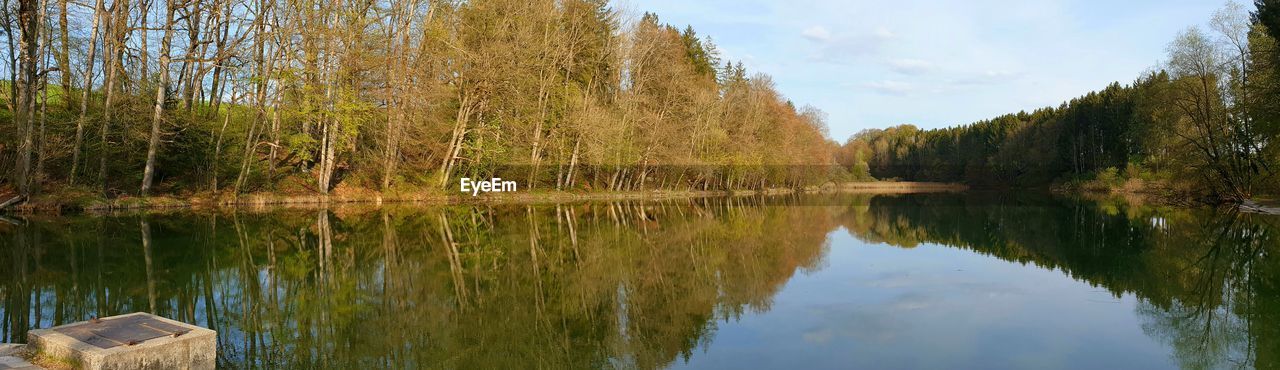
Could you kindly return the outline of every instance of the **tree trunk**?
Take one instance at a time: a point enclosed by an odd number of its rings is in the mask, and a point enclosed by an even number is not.
[[[568,189],[573,188],[575,179],[575,171],[579,157],[581,137],[580,136],[575,138],[574,148],[573,150],[565,179],[564,187]]]
[[[196,0],[192,3],[191,10],[187,16],[188,26],[188,47],[181,68],[178,82],[182,87],[182,108],[189,111],[193,108],[193,103],[194,91],[197,87],[197,83],[195,80],[196,58],[202,57],[196,55],[197,48],[199,44],[200,30],[202,17],[204,13],[199,0]],[[173,27],[168,25],[166,32]],[[161,47],[168,47],[167,44]]]
[[[455,120],[455,125],[451,137],[449,145],[442,163],[440,183],[442,187],[446,186],[450,175],[456,160],[461,151],[462,144],[465,139],[467,128],[467,121],[470,115],[471,103],[469,94],[463,93]]]
[[[149,11],[151,7],[152,0],[143,0],[139,2],[140,11],[139,28],[139,62],[139,87],[144,88],[149,79],[149,49],[148,45],[149,35]]]
[[[49,93],[48,88],[49,83],[47,72],[49,68],[48,51],[52,41],[49,34],[45,33],[43,36],[39,54],[43,56],[43,64],[42,69],[40,86],[41,96],[39,100],[39,110],[40,120],[35,142],[37,148],[35,153],[36,157],[36,161],[33,178],[31,180],[33,185],[32,194],[38,194],[40,189],[39,185],[44,176],[44,164],[48,154],[47,149],[47,141],[45,135],[48,118],[47,112],[48,108]],[[46,19],[47,2],[42,2],[40,14],[42,19]]]
[[[17,101],[15,113],[13,117],[15,125],[19,129],[20,142],[18,150],[15,180],[20,194],[29,198],[33,191],[32,160],[34,145],[32,121],[38,80],[39,34],[41,27],[39,4],[36,0],[20,0],[18,4],[18,27],[20,32],[18,73],[20,79],[17,84]]]
[[[265,44],[258,39],[254,48],[254,57],[257,80],[254,93],[254,101],[255,113],[247,134],[241,166],[235,184],[235,193],[239,194],[245,183],[251,168],[256,150],[260,133],[259,127],[266,118],[266,108],[267,92],[269,85],[269,75],[274,66],[276,57],[274,53],[269,61],[265,54]],[[267,6],[267,1],[263,1],[258,5],[262,12],[255,19],[254,26],[258,34],[265,34],[265,10]],[[230,111],[226,114],[230,116]]]
[[[71,79],[70,54],[69,56],[70,44],[68,26],[68,15],[67,11],[68,0],[59,0],[59,39],[61,47],[57,55],[57,60],[63,96],[67,97],[71,90]],[[72,100],[64,98],[65,109],[69,111],[74,108]]]
[[[82,150],[83,134],[88,106],[88,102],[91,95],[92,87],[94,63],[96,51],[100,21],[103,14],[103,0],[97,0],[95,5],[87,54],[87,61],[84,69],[79,113],[74,142],[71,167],[69,174],[69,183],[74,185],[76,181],[77,171],[80,161],[80,155]],[[66,0],[63,0],[64,5]]]
[[[223,64],[227,58],[224,54],[231,26],[230,18],[231,14],[230,8],[232,3],[226,0],[226,4],[219,16],[219,21],[222,29],[216,40],[216,55],[210,92],[211,94],[209,103],[212,107],[211,114],[216,115],[219,110],[226,83],[223,80]],[[265,9],[269,7],[268,2],[263,2],[259,4],[260,10],[260,14],[255,17],[256,22],[266,23],[267,14]],[[255,34],[255,43],[263,43],[257,38],[265,36],[265,32],[260,28]]]
[[[123,45],[125,20],[123,15],[127,14],[127,4],[115,3],[112,12],[112,20],[108,25],[111,29],[109,33],[113,35],[109,41],[104,38],[104,50],[109,45],[110,53],[103,53],[108,55],[110,62],[103,68],[107,69],[106,75],[103,114],[103,121],[101,127],[101,151],[99,160],[99,180],[104,197],[108,191],[107,162],[110,151],[109,132],[116,79],[123,54]]]
[[[386,89],[387,117],[387,126],[384,153],[384,164],[381,188],[384,192],[390,188],[392,179],[399,157],[399,150],[405,117],[405,111],[403,95],[406,83],[405,60],[409,39],[409,30],[417,9],[416,1],[408,0],[402,0],[395,3],[398,5],[407,3],[407,11],[397,6],[391,22],[395,22],[396,29],[391,39],[393,44],[387,60],[387,85]]]
[[[154,177],[155,160],[160,142],[160,126],[164,116],[164,104],[169,80],[170,48],[170,43],[173,33],[174,14],[176,5],[173,0],[167,0],[166,5],[166,21],[161,46],[159,64],[159,79],[156,90],[156,98],[153,111],[149,144],[140,195],[145,196],[149,193]]]
[[[215,145],[215,149],[213,157],[210,162],[211,191],[216,194],[218,190],[218,165],[220,161],[222,145],[226,129],[230,122],[230,113],[224,116],[223,123],[219,131]],[[233,91],[233,104],[237,101]]]

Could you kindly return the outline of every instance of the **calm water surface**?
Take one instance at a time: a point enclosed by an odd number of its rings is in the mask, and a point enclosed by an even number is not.
[[[27,330],[113,314],[147,311],[218,330],[220,368],[907,368],[1280,368],[1280,218],[1209,210],[1165,209],[1030,196],[930,195],[725,198],[671,201],[456,207],[341,208],[322,210],[11,219],[0,223],[0,342],[23,342]]]

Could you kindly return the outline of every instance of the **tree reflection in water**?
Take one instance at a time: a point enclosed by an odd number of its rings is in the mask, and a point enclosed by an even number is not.
[[[1191,368],[1251,367],[1276,368],[1280,363],[1280,264],[1277,260],[1277,218],[1225,210],[1160,209],[1113,202],[1050,200],[1042,198],[1002,199],[987,196],[920,195],[901,197],[875,197],[867,207],[849,207],[841,223],[859,239],[911,248],[920,243],[940,244],[969,250],[1007,260],[1060,270],[1076,279],[1108,290],[1117,298],[1130,293],[1140,299],[1136,310],[1148,335],[1170,346],[1181,366]]]
[[[904,195],[706,199],[674,201],[455,207],[342,207],[331,210],[282,210],[254,213],[184,213],[120,216],[11,219],[0,228],[0,293],[4,300],[0,342],[23,341],[28,329],[135,311],[147,311],[219,330],[219,365],[232,368],[260,367],[659,368],[690,357],[713,341],[719,324],[770,309],[773,297],[795,273],[821,269],[830,233],[842,227],[861,240],[909,248],[925,243],[947,245],[1006,260],[1055,269],[1117,295],[1134,294],[1146,334],[1168,345],[1185,367],[1280,366],[1280,267],[1276,261],[1276,218],[1205,210],[1176,210],[1070,200],[949,195]]]

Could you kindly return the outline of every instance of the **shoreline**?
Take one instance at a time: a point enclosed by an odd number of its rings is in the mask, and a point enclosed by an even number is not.
[[[36,200],[0,210],[0,214],[55,214],[106,213],[126,211],[207,210],[257,210],[322,207],[365,204],[379,206],[393,204],[424,205],[497,204],[531,204],[588,201],[689,199],[710,197],[795,194],[858,193],[894,194],[939,192],[961,192],[970,189],[967,185],[951,183],[907,182],[854,182],[807,187],[802,189],[776,188],[761,190],[652,190],[630,191],[571,191],[539,190],[508,193],[489,193],[476,196],[445,193],[439,190],[383,193],[364,189],[340,189],[329,195],[313,194],[255,193],[236,195],[198,193],[186,196],[163,195],[148,197],[124,197],[106,200],[98,198],[88,199],[66,198],[57,193],[41,195]]]
[[[1128,185],[1119,187],[1085,188],[1051,187],[1049,192],[1065,196],[1096,200],[1108,198],[1118,198],[1130,203],[1140,203],[1161,205],[1184,208],[1203,207],[1232,208],[1244,213],[1267,215],[1280,215],[1280,202],[1267,196],[1257,196],[1239,201],[1214,200],[1186,192],[1180,192],[1165,188],[1145,186],[1141,183],[1137,186]]]

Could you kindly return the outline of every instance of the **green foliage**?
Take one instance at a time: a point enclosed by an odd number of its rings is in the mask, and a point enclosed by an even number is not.
[[[347,181],[351,186],[421,188],[445,175],[494,176],[528,175],[525,187],[636,189],[666,187],[672,189],[793,186],[822,183],[830,173],[832,145],[826,141],[824,117],[815,110],[799,111],[777,92],[767,75],[750,76],[741,63],[722,62],[711,38],[660,23],[656,15],[646,13],[633,31],[622,30],[619,14],[606,0],[425,2],[395,1],[373,5],[339,2],[308,5],[275,1],[267,8],[232,10],[249,25],[237,30],[224,19],[202,25],[209,34],[245,34],[241,49],[211,50],[225,46],[220,42],[173,49],[206,55],[174,55],[174,60],[220,58],[217,68],[192,75],[186,63],[169,87],[161,124],[156,179],[157,193],[191,193],[235,182],[235,191],[276,190],[279,182],[290,182],[289,190],[328,191]],[[111,122],[100,122],[105,107],[105,82],[92,86],[81,137],[79,179],[97,184],[108,197],[131,193],[138,181],[150,133],[146,125],[132,124],[132,117],[151,117],[153,75],[141,76],[155,61],[128,59],[117,69]],[[40,178],[50,186],[70,179],[71,143],[80,109],[63,98],[80,96],[50,84],[49,145],[38,154],[45,166]],[[18,138],[0,129],[0,170],[9,177]],[[97,82],[106,77],[101,60],[92,66]],[[137,23],[128,12],[104,15]],[[278,35],[292,35],[294,44],[285,49]],[[98,177],[95,162],[106,162],[105,177]],[[271,32],[253,25],[260,20],[273,25]],[[193,30],[175,29],[177,41]],[[70,15],[83,24],[93,15]],[[105,141],[96,132],[106,125]]]
[[[1102,185],[1110,187],[1118,187],[1123,184],[1124,180],[1120,175],[1118,170],[1114,167],[1108,167],[1099,171],[1095,176],[1095,180]]]
[[[687,26],[681,34],[681,39],[684,45],[686,55],[694,70],[694,74],[716,78],[717,71],[716,67],[719,63],[719,57],[713,43],[708,40],[704,41],[697,36],[692,26]]]
[[[302,162],[310,162],[315,160],[314,154],[318,145],[318,141],[313,137],[304,133],[295,133],[285,137],[283,141],[283,145],[286,152],[289,156],[293,157]]]
[[[1143,158],[1152,150],[1142,133],[1146,122],[1138,117],[1147,113],[1140,110],[1139,98],[1151,95],[1163,75],[1150,75],[1125,88],[1115,83],[1102,91],[1074,99],[1059,108],[1044,108],[1030,113],[1020,112],[964,126],[933,130],[921,130],[909,125],[882,130],[865,131],[854,136],[846,146],[862,146],[869,154],[870,173],[877,177],[898,177],[917,180],[959,182],[990,186],[1044,186],[1064,176],[1089,173],[1108,167],[1122,167],[1134,157]]]
[[[1280,39],[1280,1],[1274,0],[1253,0],[1257,10],[1253,14],[1255,22],[1265,27],[1267,34],[1273,39]],[[1275,66],[1276,68],[1280,68],[1280,66]]]
[[[1122,186],[1126,178],[1198,189],[1210,196],[1234,201],[1249,196],[1252,190],[1274,192],[1273,180],[1280,163],[1280,93],[1280,70],[1265,67],[1280,65],[1275,40],[1260,26],[1240,25],[1238,8],[1228,7],[1216,14],[1212,23],[1217,35],[1211,36],[1193,28],[1182,34],[1170,47],[1170,60],[1163,70],[1148,73],[1129,85],[1112,84],[1103,89],[1071,100],[1058,107],[1006,115],[963,126],[923,131],[909,125],[862,132],[850,138],[840,150],[839,162],[849,168],[866,157],[872,176],[923,181],[964,182],[980,186],[1009,187],[1046,187],[1056,183],[1077,188],[1113,189]],[[1275,4],[1256,13],[1258,20],[1274,16]],[[1242,55],[1239,48],[1243,36],[1248,40]]]

